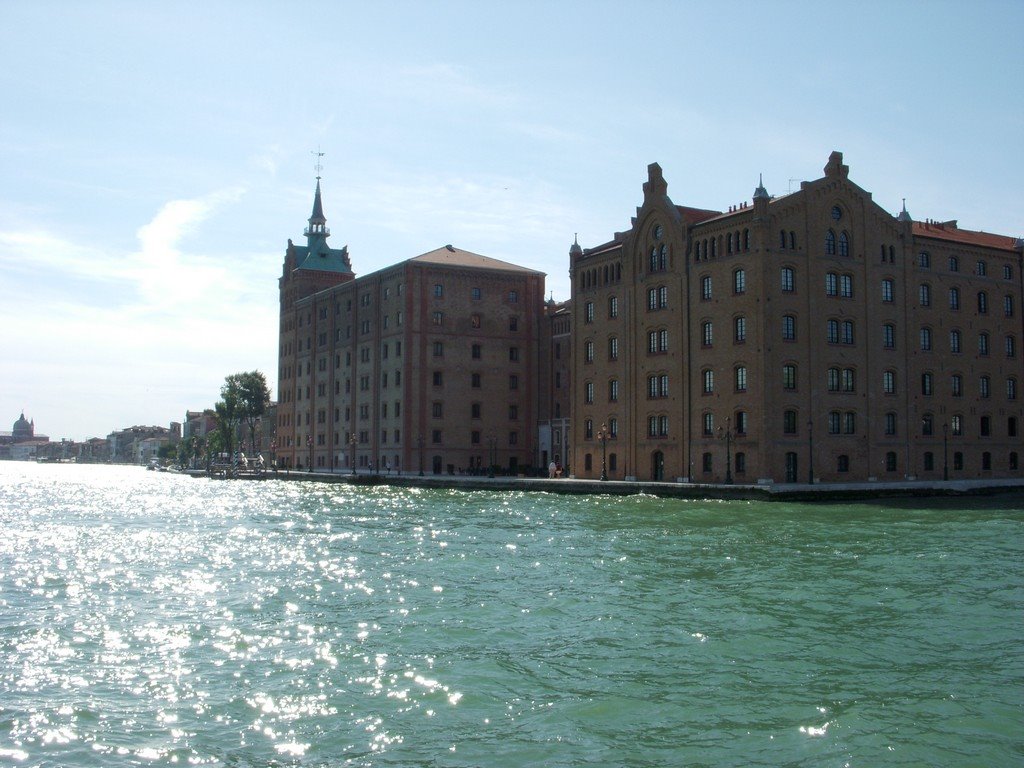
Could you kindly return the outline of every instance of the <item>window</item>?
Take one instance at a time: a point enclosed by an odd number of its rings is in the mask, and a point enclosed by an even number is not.
[[[797,430],[797,412],[792,410],[786,410],[783,415],[783,430],[785,434],[796,434]]]
[[[714,373],[711,369],[702,371],[703,387],[703,394],[712,394],[714,391]]]
[[[844,414],[844,430],[845,434],[856,434],[856,413],[852,411],[849,411]]]
[[[987,294],[984,290],[977,293],[977,308],[978,314],[987,314]]]
[[[584,323],[592,323],[594,320],[594,303],[591,301],[587,301],[584,306]]]
[[[948,260],[949,272],[959,272],[959,259],[955,256],[950,256]]]
[[[797,370],[795,365],[791,364],[785,364],[782,369],[782,382],[784,390],[796,390],[796,384]]]
[[[845,454],[837,456],[837,472],[841,473],[845,473],[849,472],[850,464],[848,455]]]
[[[747,433],[748,425],[748,416],[746,412],[741,410],[735,413],[735,427],[737,435],[744,435]]]
[[[978,338],[978,349],[979,355],[987,356],[989,353],[989,335],[985,332],[980,332]]]
[[[471,355],[472,359],[481,359],[482,349],[481,344],[473,344],[471,347]]]
[[[713,435],[714,431],[714,418],[712,413],[708,412],[703,414],[703,435]]]
[[[839,321],[833,319],[829,319],[826,324],[827,342],[831,344],[837,344],[839,341]]]
[[[856,392],[855,381],[855,371],[851,368],[844,368],[842,372],[842,390],[845,392]]]
[[[518,420],[519,416],[519,412],[518,405],[514,404],[510,404],[508,408],[508,418],[510,421],[514,421]]]
[[[590,404],[594,403],[594,386],[593,382],[585,382],[585,403]]]
[[[619,398],[619,382],[617,379],[613,379],[608,382],[608,398],[609,402],[617,402]]]
[[[710,300],[712,297],[712,278],[709,276],[703,276],[701,279],[701,296],[702,300]]]
[[[990,390],[990,377],[982,375],[979,379],[979,396],[982,398],[989,398],[991,393]]]
[[[838,411],[831,411],[828,415],[828,434],[839,434],[841,429],[841,413]]]
[[[608,300],[608,312],[609,318],[613,319],[618,317],[618,302],[616,296],[611,296]]]
[[[1003,278],[1006,280],[1011,280],[1013,277],[1013,273],[1011,265],[1004,265],[1003,270]]]
[[[610,337],[608,340],[608,354],[609,360],[617,360],[619,355],[618,337]]]
[[[741,474],[745,473],[746,467],[746,459],[745,452],[737,452],[734,459],[735,463],[735,471],[737,474]]]
[[[440,371],[434,371],[432,376],[433,386],[443,386],[443,373]]]
[[[438,298],[443,297],[444,290],[442,284],[434,284],[434,296]]]
[[[930,351],[932,348],[932,336],[930,328],[920,328],[920,347],[922,351]]]
[[[518,303],[518,292],[514,290],[513,291],[509,291],[508,296],[508,302],[512,304]]]
[[[593,341],[585,341],[584,350],[585,354],[584,355],[586,363],[592,363],[594,360],[594,345]]]
[[[784,315],[782,319],[782,338],[785,340],[795,340],[796,337],[795,326],[796,321],[795,316],[789,315]]]
[[[923,460],[923,469],[926,471],[934,471],[934,454],[929,451],[924,453]]]
[[[1004,339],[1004,345],[1005,355],[1007,358],[1011,358],[1015,357],[1015,337],[1011,335],[1007,335]]]
[[[471,388],[481,388],[481,373],[471,373]]]
[[[963,453],[958,451],[954,452],[953,465],[953,470],[963,470],[964,466]]]
[[[949,304],[950,310],[957,311],[960,309],[960,300],[959,289],[955,287],[949,288]]]
[[[735,390],[738,392],[744,392],[747,388],[747,368],[744,366],[737,366],[734,370],[734,374]]]
[[[926,269],[930,268],[930,253],[923,251],[918,254],[918,266],[921,268]]]
[[[883,324],[883,347],[887,349],[895,348],[895,326],[891,324]]]
[[[1007,437],[1017,437],[1017,418],[1012,416],[1007,418]]]
[[[886,472],[893,472],[897,471],[897,454],[891,451],[886,453]]]
[[[840,385],[840,371],[837,367],[832,367],[827,370],[827,390],[831,392],[835,392],[839,391]]]
[[[889,303],[893,302],[894,282],[892,279],[883,279],[881,283],[881,297],[883,302]]]
[[[832,230],[828,230],[825,237],[825,251],[826,255],[836,255],[836,238],[834,233]]]
[[[433,324],[437,326],[443,325],[443,313],[439,311],[435,311],[433,314]]]
[[[734,340],[738,343],[742,343],[746,341],[745,318],[746,317],[741,316],[734,318]]]
[[[741,269],[738,269],[733,272],[733,290],[735,294],[743,294],[745,291],[746,280],[745,282],[745,270]]]
[[[443,406],[441,402],[432,402],[432,418],[442,418],[443,414]]]
[[[704,452],[702,455],[702,468],[703,472],[708,473],[712,472],[713,468],[713,460],[711,452]]]
[[[826,295],[831,297],[838,296],[838,275],[832,272],[826,273]]]
[[[471,290],[471,296],[472,300],[476,301],[481,300],[482,296],[481,288],[477,287],[473,287]]]
[[[1014,306],[1013,297],[1010,295],[1006,295],[1004,298],[1004,317],[1013,317],[1014,313]]]
[[[929,284],[921,284],[919,287],[919,304],[923,307],[928,307],[931,303],[931,293]]]
[[[702,345],[705,347],[709,347],[713,345],[713,325],[711,321],[705,321],[702,325]]]
[[[509,374],[509,390],[518,390],[518,376],[514,374]]]
[[[886,370],[883,374],[883,392],[886,394],[895,394],[896,390],[896,383],[895,385],[896,376],[895,372]]]
[[[853,280],[852,275],[845,274],[840,276],[840,295],[844,298],[853,298]]]
[[[987,272],[987,265],[985,261],[979,260],[976,264],[976,275],[981,276],[986,276]]]
[[[897,414],[894,412],[887,412],[885,415],[885,425],[884,429],[886,435],[892,436],[897,434]]]
[[[1006,396],[1008,400],[1015,400],[1017,392],[1016,379],[1012,377],[1006,379]]]
[[[950,353],[961,353],[961,332],[956,329],[951,330],[949,335],[950,343]]]
[[[953,397],[962,397],[963,393],[963,389],[962,376],[958,374],[951,374],[951,393]]]
[[[922,418],[921,427],[922,425],[922,436],[929,436],[933,435],[934,427],[934,416],[930,413],[926,413]]]
[[[979,422],[979,429],[981,437],[988,437],[991,433],[991,420],[989,416],[981,416]]]
[[[471,403],[471,419],[481,419],[481,403]]]
[[[781,290],[784,292],[794,292],[794,269],[787,267],[783,267],[781,270]]]
[[[842,326],[842,344],[854,344],[854,323],[851,321],[843,321]]]
[[[1009,454],[1009,469],[1014,470],[1018,470],[1018,453],[1015,451],[1011,451]]]
[[[593,439],[593,421],[590,419],[586,419],[584,425],[585,439]]]
[[[951,433],[956,436],[963,436],[962,419],[961,415],[952,415],[950,422]]]
[[[838,241],[839,249],[839,255],[844,257],[849,256],[849,238],[847,233],[844,231],[840,233]]]

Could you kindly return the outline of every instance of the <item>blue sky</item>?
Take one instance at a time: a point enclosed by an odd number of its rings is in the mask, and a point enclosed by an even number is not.
[[[569,295],[567,251],[575,233],[589,247],[628,227],[650,162],[660,162],[675,203],[721,209],[750,199],[760,172],[770,193],[781,194],[820,174],[831,150],[843,151],[852,179],[894,214],[904,197],[914,218],[957,219],[967,228],[1024,236],[1024,52],[1017,39],[1024,24],[1023,2],[702,3],[696,2],[331,2],[92,2],[7,0],[0,4],[0,322],[0,428],[8,429],[23,409],[50,438],[84,439],[134,424],[164,424],[212,404],[227,373],[262,369],[276,392],[277,284],[287,238],[301,241],[315,182],[313,150],[322,148],[324,205],[335,248],[347,243],[358,275],[448,244],[542,270],[556,299]]]

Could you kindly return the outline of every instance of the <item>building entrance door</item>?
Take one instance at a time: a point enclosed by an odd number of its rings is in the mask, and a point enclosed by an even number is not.
[[[798,458],[796,452],[787,452],[785,459],[785,481],[788,483],[793,483],[797,482],[798,468]]]
[[[664,480],[664,454],[660,451],[655,451],[652,455],[652,462],[651,479],[654,481],[659,482]]]

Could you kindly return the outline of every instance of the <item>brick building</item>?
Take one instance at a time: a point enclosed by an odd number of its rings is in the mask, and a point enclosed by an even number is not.
[[[281,467],[349,471],[354,467],[380,471],[479,472],[493,465],[515,473],[538,463],[539,341],[544,325],[544,274],[447,245],[357,279],[346,249],[329,249],[319,179],[304,247],[288,242],[280,285],[279,388],[275,455]]]
[[[760,184],[751,199],[724,212],[674,205],[658,164],[652,164],[631,229],[594,248],[572,247],[572,465],[578,477],[598,477],[604,464],[609,477],[702,482],[785,482],[1020,477],[1022,360],[1022,240],[959,228],[956,222],[914,222],[906,210],[893,217],[851,180],[841,154],[833,151],[820,179],[802,183],[797,192],[773,198]]]

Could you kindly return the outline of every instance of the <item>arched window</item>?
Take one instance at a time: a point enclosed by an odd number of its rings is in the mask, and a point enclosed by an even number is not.
[[[825,242],[825,251],[827,255],[836,255],[836,238],[834,233],[831,229],[826,233]]]
[[[786,234],[784,230],[779,230],[779,241],[780,239],[779,245],[780,249],[786,249]]]
[[[845,231],[840,233],[838,243],[840,256],[849,256],[849,238],[847,232]]]

